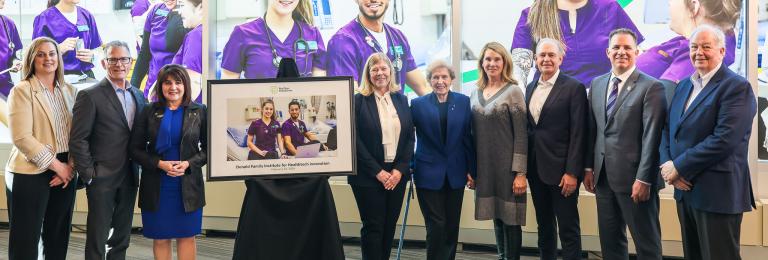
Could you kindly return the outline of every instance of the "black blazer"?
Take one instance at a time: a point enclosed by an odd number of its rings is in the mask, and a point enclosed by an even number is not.
[[[375,94],[364,96],[360,94],[356,94],[354,98],[355,102],[356,151],[357,169],[357,175],[348,177],[348,184],[353,185],[372,187],[377,187],[382,184],[374,177],[383,169],[384,161],[384,148],[382,144],[381,126],[376,101]],[[396,152],[396,156],[393,162],[395,168],[403,174],[401,182],[407,181],[410,176],[410,162],[414,152],[414,128],[407,99],[402,93],[392,93],[391,97],[398,114],[401,126],[398,145]]]
[[[181,180],[181,187],[183,204],[186,212],[191,212],[205,206],[204,184],[201,167],[205,165],[207,161],[206,153],[207,145],[207,129],[206,106],[192,102],[186,108],[184,112],[181,143],[180,145],[181,161],[188,161],[190,165]],[[139,189],[139,207],[144,210],[155,211],[159,203],[160,185],[162,171],[157,166],[162,157],[155,152],[156,139],[165,109],[165,107],[154,101],[146,107],[141,115],[134,124],[134,130],[131,143],[131,157],[142,165],[143,172]]]
[[[537,174],[542,181],[549,185],[558,185],[564,173],[569,173],[581,179],[584,169],[583,163],[586,150],[587,118],[588,104],[585,86],[579,81],[565,74],[561,71],[542,108],[538,123],[536,124],[528,108],[528,125],[529,147],[528,166],[529,172]],[[530,106],[530,100],[538,85],[539,75],[526,87],[526,105]],[[536,156],[529,156],[533,152]]]
[[[106,78],[94,85],[78,92],[73,109],[73,123],[70,131],[69,152],[75,164],[75,168],[84,182],[88,183],[95,178],[94,185],[107,185],[116,184],[123,180],[120,174],[129,175],[133,180],[133,185],[139,185],[139,167],[128,159],[131,131],[125,118],[122,106],[111,84]],[[131,87],[130,91],[135,101],[136,109],[134,120],[134,129],[136,129],[135,122],[147,102],[142,92],[136,87]],[[130,167],[131,172],[124,171]]]

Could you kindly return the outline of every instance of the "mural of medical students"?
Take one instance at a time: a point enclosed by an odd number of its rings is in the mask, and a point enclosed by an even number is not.
[[[144,92],[151,100],[155,100],[150,93],[155,93],[151,91],[161,67],[172,62],[174,56],[179,49],[186,34],[189,30],[183,27],[182,18],[175,10],[177,6],[177,0],[164,0],[162,4],[157,4],[149,9],[143,30],[142,42],[131,80],[132,86],[140,86],[145,76],[147,77],[146,83],[144,88]]]
[[[244,78],[272,78],[276,76],[279,63],[282,58],[291,58],[295,60],[301,76],[326,76],[326,66],[325,62],[326,48],[319,29],[313,26],[313,19],[310,0],[297,0],[286,4],[278,0],[269,0],[266,13],[263,17],[236,26],[230,36],[228,41],[224,47],[222,56],[221,79],[235,79],[240,78],[242,73]]]
[[[689,56],[689,43],[688,39],[693,29],[702,24],[707,24],[718,27],[726,33],[726,51],[723,64],[730,65],[735,62],[736,37],[733,29],[740,16],[742,5],[742,0],[669,0],[670,29],[680,35],[647,50],[637,58],[637,68],[649,75],[660,79],[670,81],[675,84],[694,73],[694,69]]]
[[[561,68],[562,72],[572,76],[588,86],[594,77],[607,73],[612,68],[605,53],[609,38],[609,32],[618,28],[626,28],[635,32],[638,36],[638,44],[644,40],[636,26],[616,0],[535,0],[531,6],[523,10],[514,33],[511,50],[517,79],[523,82],[527,81],[528,75],[533,63],[533,51],[538,40],[544,38],[550,38],[557,39],[564,43],[568,54],[564,58]]]
[[[390,0],[356,0],[359,6],[360,13],[357,17],[341,28],[330,40],[328,44],[328,76],[352,76],[359,85],[361,81],[362,70],[366,61],[371,54],[379,52],[387,54],[393,64],[396,74],[395,83],[401,86],[401,93],[407,83],[419,96],[429,92],[424,75],[417,67],[408,40],[402,32],[390,25],[383,22],[385,14],[389,5]]]
[[[14,85],[10,74],[18,72],[21,67],[21,60],[16,56],[21,54],[20,51],[23,47],[15,22],[7,16],[0,14],[0,22],[2,22],[3,32],[0,32],[0,73],[0,100],[0,122],[5,125],[7,125],[7,105],[6,101],[11,89]],[[0,0],[0,11],[5,7],[5,0]]]
[[[86,75],[91,78],[95,77],[92,70],[94,66],[94,49],[98,48],[103,44],[99,34],[95,18],[89,11],[79,6],[80,0],[48,0],[48,9],[46,9],[34,18],[33,27],[32,38],[36,38],[44,36],[54,39],[58,43],[63,56],[65,74]]]
[[[203,15],[202,0],[181,0],[183,4],[179,11],[182,17],[183,26],[191,31],[187,33],[181,47],[173,59],[173,63],[181,65],[186,68],[191,80],[191,97],[195,102],[202,103],[202,80],[201,76],[202,70],[202,21]]]

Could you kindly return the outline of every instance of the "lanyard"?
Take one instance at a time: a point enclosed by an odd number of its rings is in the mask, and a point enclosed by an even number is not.
[[[403,64],[399,48],[395,48],[394,44],[395,40],[390,32],[385,25],[383,28],[386,36],[392,43],[390,46],[389,50],[394,53],[395,60],[393,62],[394,67],[397,72],[398,82],[399,83],[400,72]],[[363,26],[358,17],[355,19],[360,27],[364,34],[364,38],[367,44],[372,48],[374,52],[384,52],[381,46],[382,46],[368,30]]]
[[[11,52],[13,52],[15,48],[15,44],[13,42],[5,17],[1,16],[0,15],[0,20],[2,20],[3,25],[4,29],[8,42],[8,46]]]
[[[297,53],[298,49],[297,46],[301,45],[307,55],[305,59],[304,66],[304,71],[301,76],[307,76],[311,75],[311,68],[308,68],[308,63],[311,58],[311,52],[309,44],[303,37],[303,30],[301,24],[299,24],[299,21],[294,21],[294,26],[297,26],[299,31],[299,36],[297,40],[296,39],[292,45],[293,55],[293,60],[297,62]],[[282,57],[278,55],[276,48],[274,47],[270,32],[272,31],[267,24],[266,17],[266,12],[264,15],[264,23],[265,31],[271,51],[272,55],[272,63],[275,68],[279,68],[280,61],[282,60]]]

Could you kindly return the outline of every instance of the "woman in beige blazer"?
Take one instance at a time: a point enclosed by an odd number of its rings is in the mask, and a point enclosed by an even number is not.
[[[70,127],[72,122],[72,112],[76,91],[74,87],[64,82],[62,56],[55,41],[47,37],[35,38],[24,56],[22,71],[22,80],[11,91],[8,98],[8,115],[13,147],[5,170],[10,224],[9,245],[9,259],[38,259],[38,244],[42,234],[45,259],[65,259],[68,243],[75,195],[74,174],[68,159],[68,144]]]

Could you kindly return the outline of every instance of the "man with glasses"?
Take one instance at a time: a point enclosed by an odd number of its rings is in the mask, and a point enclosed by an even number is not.
[[[135,116],[139,114],[147,102],[140,90],[129,83],[126,79],[132,60],[128,46],[125,42],[113,41],[104,46],[104,58],[100,63],[107,72],[107,77],[92,87],[79,91],[73,109],[73,124],[70,135],[70,153],[75,163],[75,168],[82,182],[86,184],[86,192],[88,201],[87,232],[85,251],[85,259],[124,259],[130,240],[130,233],[139,178],[139,167],[129,159],[129,139]],[[109,229],[114,229],[111,235]]]

